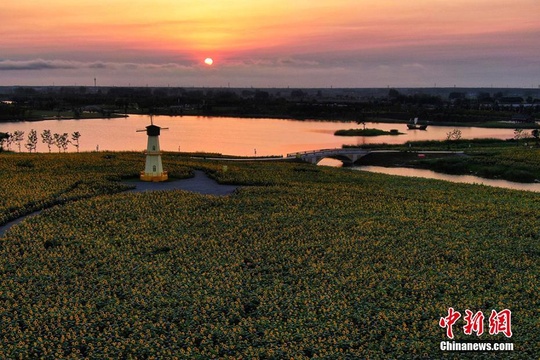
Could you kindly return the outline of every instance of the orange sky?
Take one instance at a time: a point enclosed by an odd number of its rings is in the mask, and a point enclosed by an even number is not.
[[[132,69],[143,71],[142,78],[154,85],[163,85],[163,80],[177,79],[174,84],[182,87],[182,78],[196,85],[218,86],[227,83],[239,86],[280,86],[430,86],[437,82],[442,85],[486,86],[490,84],[518,86],[530,86],[540,81],[531,77],[531,73],[540,74],[537,52],[540,44],[540,0],[515,0],[511,2],[499,0],[410,0],[406,1],[324,0],[283,1],[279,0],[199,0],[112,0],[108,1],[20,0],[0,4],[0,85],[9,85],[19,80],[49,81],[57,76],[59,83],[77,81],[83,84],[91,73],[117,80],[120,86],[130,82]],[[202,65],[206,56],[214,57],[215,65],[210,69]],[[504,81],[497,77],[502,72]]]

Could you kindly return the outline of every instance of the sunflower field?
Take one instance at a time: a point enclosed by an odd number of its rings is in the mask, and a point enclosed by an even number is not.
[[[0,157],[0,225],[33,212],[58,204],[102,194],[109,194],[127,190],[131,186],[119,183],[121,179],[130,178],[138,178],[140,169],[144,169],[144,156],[136,153],[76,153],[59,155],[53,154],[42,154],[38,156],[33,156],[26,154],[3,153]],[[170,166],[171,177],[184,178],[191,176],[188,168],[172,162]]]
[[[233,195],[219,197],[176,190],[138,193],[127,193],[119,179],[135,176],[144,161],[139,153],[1,155],[1,210],[4,214],[29,207],[29,203],[53,202],[40,215],[30,217],[10,229],[0,241],[0,358],[5,359],[218,359],[271,359],[502,358],[521,359],[538,358],[540,351],[540,194],[429,180],[407,178],[290,163],[223,163],[164,155],[163,163],[180,177],[188,177],[191,169],[202,169],[221,183],[244,185]],[[439,322],[451,307],[464,314],[466,309],[486,314],[485,331],[481,336],[464,334],[462,317],[454,325],[455,339],[449,340]],[[514,352],[441,352],[440,341],[514,343]],[[512,310],[512,337],[488,334],[488,315],[493,310]],[[65,195],[69,201],[52,201]]]

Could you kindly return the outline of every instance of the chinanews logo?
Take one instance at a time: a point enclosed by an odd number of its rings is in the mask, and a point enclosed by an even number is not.
[[[513,351],[513,343],[505,342],[469,342],[441,341],[440,348],[443,351]],[[512,317],[510,309],[505,309],[500,311],[492,310],[489,316],[488,323],[488,332],[490,336],[494,336],[502,334],[507,338],[512,338]],[[474,312],[466,308],[463,320],[465,323],[462,328],[465,335],[476,335],[478,338],[484,334],[485,315],[480,311]],[[445,330],[447,339],[454,339],[454,326],[463,315],[450,306],[447,316],[439,318],[439,326]]]

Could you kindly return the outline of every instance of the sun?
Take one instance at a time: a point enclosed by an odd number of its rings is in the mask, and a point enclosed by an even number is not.
[[[213,60],[213,59],[209,57],[205,59],[204,62],[205,64],[210,66],[211,65],[212,65],[214,61]]]

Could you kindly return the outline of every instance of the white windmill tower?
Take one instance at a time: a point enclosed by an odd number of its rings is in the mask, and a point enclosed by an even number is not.
[[[146,155],[145,170],[140,172],[140,179],[144,181],[160,182],[168,180],[168,172],[163,170],[159,141],[159,137],[161,129],[165,130],[169,128],[162,128],[153,124],[153,118],[151,115],[151,125],[146,126],[146,130],[137,130],[137,132],[141,132],[146,131],[148,137]]]

